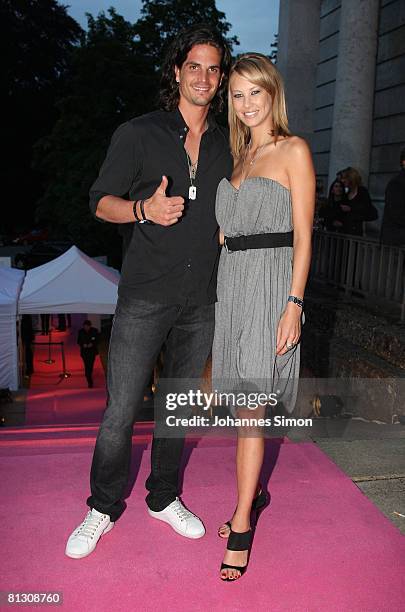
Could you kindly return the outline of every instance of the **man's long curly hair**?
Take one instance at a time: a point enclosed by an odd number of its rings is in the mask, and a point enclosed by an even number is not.
[[[159,99],[159,103],[160,107],[167,111],[172,111],[178,106],[180,97],[178,84],[175,77],[175,67],[181,68],[193,46],[200,44],[208,44],[217,48],[221,53],[221,72],[223,76],[222,82],[216,94],[211,103],[210,108],[214,113],[218,113],[222,111],[227,88],[227,78],[229,73],[231,62],[231,53],[228,44],[221,35],[207,25],[203,24],[188,28],[179,33],[169,47],[162,69]]]

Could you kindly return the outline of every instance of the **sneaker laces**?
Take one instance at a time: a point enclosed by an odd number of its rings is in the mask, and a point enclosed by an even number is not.
[[[97,529],[104,519],[105,515],[100,516],[96,516],[92,514],[91,509],[87,514],[84,520],[77,530],[76,535],[93,538],[95,533]]]
[[[182,521],[186,520],[194,516],[191,512],[184,507],[179,498],[177,498],[171,505],[172,508],[179,518]]]

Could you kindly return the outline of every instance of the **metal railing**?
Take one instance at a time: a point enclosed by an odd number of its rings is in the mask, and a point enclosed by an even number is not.
[[[313,235],[313,251],[310,276],[313,280],[334,286],[343,289],[346,295],[356,294],[376,300],[382,305],[386,304],[398,310],[401,322],[405,322],[405,248],[383,245],[376,241],[365,238],[315,229]]]

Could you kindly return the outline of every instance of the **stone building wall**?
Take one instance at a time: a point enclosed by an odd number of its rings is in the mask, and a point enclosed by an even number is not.
[[[374,104],[372,141],[369,182],[369,186],[372,197],[381,210],[383,208],[385,185],[399,169],[399,152],[405,145],[405,0],[381,0],[380,6]]]
[[[322,0],[320,12],[320,33],[316,74],[315,104],[314,111],[314,132],[312,148],[317,175],[323,181],[325,188],[328,184],[328,178],[331,146],[334,104],[336,85],[337,62],[339,47],[339,35],[341,4],[341,0]]]
[[[350,165],[358,167],[377,207],[382,211],[385,187],[388,181],[399,169],[399,152],[405,145],[405,0],[281,0],[280,9],[278,66],[285,80],[289,112],[293,131],[307,138],[311,145],[318,178],[322,180],[326,192],[338,168]],[[310,30],[301,15],[310,13]],[[296,76],[305,72],[306,85]],[[313,85],[307,62],[313,65]],[[317,44],[312,40],[315,32],[319,32]],[[297,53],[297,39],[300,40],[301,49]],[[314,92],[307,92],[312,86]]]

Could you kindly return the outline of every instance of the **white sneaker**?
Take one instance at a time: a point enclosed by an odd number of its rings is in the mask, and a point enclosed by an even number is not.
[[[87,514],[84,520],[72,533],[69,537],[66,545],[65,554],[70,557],[77,559],[85,557],[91,553],[95,548],[100,537],[110,531],[114,527],[114,522],[111,522],[109,515],[98,512],[94,507]]]
[[[187,509],[184,506],[177,496],[176,499],[162,511],[158,512],[153,511],[148,508],[149,515],[157,519],[167,523],[179,534],[188,538],[197,539],[203,537],[205,534],[205,528],[201,520],[195,515]]]

